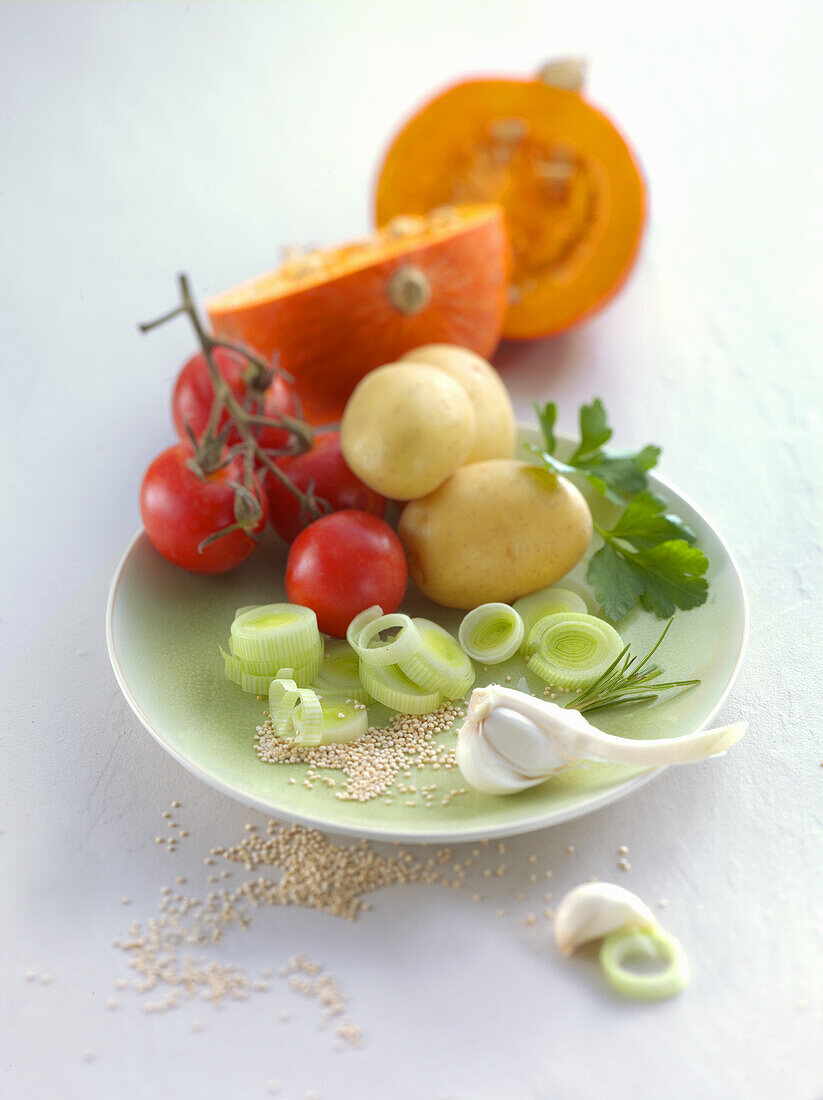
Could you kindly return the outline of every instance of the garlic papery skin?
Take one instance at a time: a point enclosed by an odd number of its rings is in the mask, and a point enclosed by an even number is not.
[[[579,711],[563,708],[552,702],[535,698],[523,691],[491,685],[473,690],[468,707],[466,720],[458,735],[457,758],[461,771],[471,786],[488,793],[512,794],[541,782],[579,760],[594,760],[646,767],[693,762],[724,753],[743,736],[747,725],[740,723],[676,738],[637,740],[610,735],[592,726]]]
[[[602,938],[619,929],[630,926],[645,929],[656,929],[660,927],[657,918],[645,903],[629,890],[615,884],[597,882],[584,884],[575,888],[565,895],[557,908],[554,925],[555,940],[560,951],[565,956],[571,956],[576,949],[586,943]]]

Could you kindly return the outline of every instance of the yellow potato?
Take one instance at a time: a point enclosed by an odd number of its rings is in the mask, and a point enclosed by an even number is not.
[[[433,367],[415,363],[396,363],[371,371],[357,385],[346,406],[341,424],[340,443],[345,461],[355,474],[371,488],[390,499],[409,500],[431,493],[466,459],[475,437],[475,417],[471,401],[462,386],[446,373]]]
[[[471,609],[485,602],[509,602],[556,582],[574,567],[586,551],[592,536],[591,513],[581,493],[567,480],[519,461],[492,460],[460,467],[445,483],[427,497],[409,502],[401,516],[397,531],[405,548],[410,574],[423,593],[436,602],[452,608]]]
[[[447,344],[431,344],[416,348],[402,356],[400,362],[412,361],[434,366],[446,372],[463,386],[474,408],[476,424],[475,440],[465,462],[469,463],[498,458],[511,458],[514,451],[516,436],[515,418],[510,398],[498,373],[485,359],[463,347]]]

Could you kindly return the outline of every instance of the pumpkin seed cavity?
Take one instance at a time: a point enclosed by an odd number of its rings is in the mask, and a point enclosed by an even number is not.
[[[458,154],[453,167],[450,199],[456,203],[497,201],[505,206],[516,275],[509,301],[518,302],[535,292],[541,278],[563,283],[571,281],[596,248],[607,220],[603,215],[607,194],[605,173],[597,161],[570,140],[558,138],[548,143],[533,136],[528,120],[515,116],[500,116],[490,120],[483,135],[466,144]]]

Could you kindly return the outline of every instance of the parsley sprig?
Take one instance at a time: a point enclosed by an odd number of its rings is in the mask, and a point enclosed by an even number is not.
[[[607,422],[606,412],[601,399],[595,398],[591,405],[582,405],[579,412],[580,443],[568,460],[562,461],[555,457],[556,439],[554,429],[557,416],[557,405],[551,402],[541,407],[537,402],[534,406],[544,438],[544,447],[527,443],[527,448],[537,455],[550,472],[563,475],[578,474],[586,478],[600,494],[613,503],[620,504],[647,487],[646,473],[657,464],[661,449],[651,443],[638,451],[624,450],[603,450],[604,445],[611,439],[613,433]]]
[[[554,457],[557,442],[554,430],[557,413],[556,404],[534,405],[544,438],[544,446],[527,445],[540,459],[543,466],[554,474],[583,476],[610,502],[627,506],[611,529],[594,524],[594,529],[605,542],[588,563],[587,578],[607,618],[620,621],[639,600],[644,609],[663,619],[670,619],[677,607],[685,611],[705,603],[709,586],[705,576],[709,562],[696,544],[696,533],[679,517],[669,512],[665,498],[647,488],[646,472],[656,465],[661,449],[651,444],[638,451],[609,451],[602,449],[612,435],[601,399],[580,408],[580,443],[566,463]]]

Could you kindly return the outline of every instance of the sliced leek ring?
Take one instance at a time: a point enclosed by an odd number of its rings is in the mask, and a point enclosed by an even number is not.
[[[367,692],[376,700],[388,708],[399,713],[416,715],[429,713],[437,709],[442,701],[441,692],[424,689],[415,684],[396,666],[376,666],[361,660],[359,669],[361,681]]]
[[[303,659],[300,663],[295,663],[295,678],[300,686],[307,686],[313,677],[317,675],[323,663],[323,647],[322,640],[318,639],[317,645],[311,653],[300,655]],[[231,657],[232,663],[239,662],[239,666],[246,674],[270,680],[276,675],[283,662],[277,661],[254,661],[245,659],[233,653],[229,655],[221,649],[225,659]],[[230,650],[233,643],[230,639]]]
[[[594,683],[608,668],[623,651],[623,642],[616,630],[601,619],[586,614],[561,613],[541,618],[532,629],[527,644],[529,655],[527,660],[528,668],[548,683],[564,691],[582,690]]]
[[[297,699],[298,686],[293,677],[293,670],[289,668],[284,668],[279,670],[275,678],[270,684],[268,689],[269,711],[273,719],[277,714],[281,703],[288,695],[293,700]]]
[[[342,701],[348,700],[368,704],[370,698],[360,682],[358,671],[359,667],[359,657],[346,640],[333,639],[326,642],[325,657],[320,671],[311,685],[323,702],[335,700]]]
[[[364,706],[356,707],[351,703],[341,702],[327,702],[323,699],[322,706],[323,728],[320,743],[325,744],[351,742],[364,735],[368,730],[368,713]],[[298,713],[295,721],[299,725],[302,716]]]
[[[513,606],[524,622],[524,635],[520,647],[520,652],[525,655],[528,639],[532,629],[540,619],[553,614],[568,612],[585,614],[588,610],[586,603],[577,593],[559,586],[550,586],[514,601]]]
[[[236,684],[245,692],[257,695],[267,695],[269,687],[277,671],[263,674],[248,671],[242,661],[238,658],[219,647],[224,663],[225,674],[230,681]]]
[[[523,620],[515,608],[504,603],[488,603],[476,607],[465,616],[460,625],[458,637],[463,650],[473,659],[484,664],[497,664],[506,661],[518,651],[525,633]]]
[[[316,745],[321,743],[324,731],[322,706],[313,690],[306,688],[293,688],[289,687],[284,690],[276,711],[272,711],[273,727],[277,736],[283,738],[291,737],[295,744]]]
[[[609,984],[622,995],[636,999],[655,1000],[671,997],[687,986],[690,976],[687,958],[681,944],[674,938],[660,929],[642,929],[634,927],[626,927],[611,933],[604,939],[599,952],[599,961]],[[626,968],[626,962],[632,958],[657,961],[663,964],[659,972],[641,973]]]
[[[475,673],[471,662],[455,638],[440,625],[425,618],[414,618],[413,623],[422,642],[414,654],[397,662],[399,669],[415,684],[424,689],[435,691],[450,699],[461,698],[475,682]]]
[[[350,625],[347,635],[349,643],[362,661],[378,667],[396,664],[414,654],[421,646],[419,631],[410,617],[401,613],[371,615],[373,608],[361,614],[370,616],[368,620],[359,622],[363,616],[358,616]],[[382,631],[400,627],[398,635],[388,642],[373,646],[369,645]]]
[[[315,613],[309,608],[294,604],[282,603],[258,606],[244,611],[236,616],[232,624],[230,647],[233,655],[245,661],[267,662],[271,665],[298,667],[309,664],[321,642]]]
[[[224,667],[227,678],[247,692],[260,695],[266,695],[273,680],[277,677],[279,670],[279,663],[274,663],[246,661],[219,648],[224,661]],[[294,669],[293,678],[298,686],[307,687],[317,677],[323,662],[322,644],[308,659],[308,663]]]
[[[277,678],[272,682],[269,692],[269,700],[274,732],[283,739],[290,738],[298,745],[313,745],[353,741],[368,731],[368,714],[365,706],[339,701],[320,702],[314,690],[299,688],[293,679],[291,669],[281,669]]]

